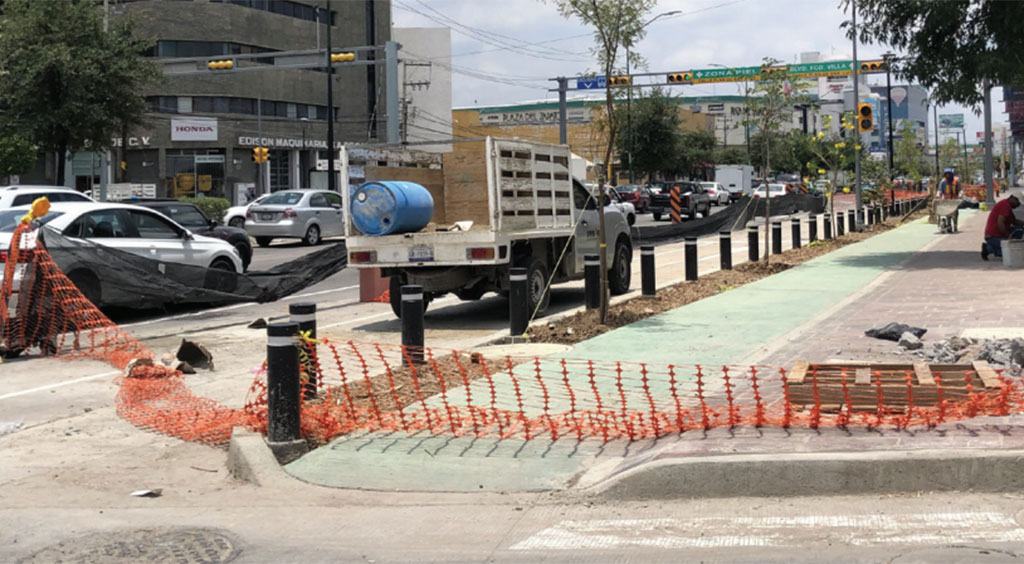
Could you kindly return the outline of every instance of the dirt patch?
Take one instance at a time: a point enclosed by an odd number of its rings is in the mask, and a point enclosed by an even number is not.
[[[680,283],[660,290],[655,298],[638,297],[610,307],[605,325],[600,323],[598,309],[581,312],[565,318],[531,326],[528,333],[531,341],[565,344],[573,344],[593,338],[606,332],[738,287],[778,273],[847,245],[855,243],[897,227],[899,223],[895,217],[883,223],[868,226],[866,231],[851,233],[826,241],[819,241],[772,256],[770,263],[744,263],[731,270],[719,271],[701,276],[697,281]],[[921,211],[910,216],[909,221],[924,216],[927,212]]]

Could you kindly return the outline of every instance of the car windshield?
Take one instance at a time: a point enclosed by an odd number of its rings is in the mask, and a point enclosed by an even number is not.
[[[616,188],[616,191],[621,192],[635,192],[638,190],[638,186],[632,185],[624,185]]]
[[[28,211],[26,208],[21,210],[7,210],[0,212],[0,232],[5,233],[12,233]],[[42,218],[37,220],[40,225],[43,225],[62,215],[64,212],[52,211]]]
[[[180,205],[174,206],[162,206],[154,209],[169,217],[181,225],[188,227],[206,227],[210,224],[207,219],[198,209],[191,206]]]
[[[261,203],[261,205],[297,205],[302,199],[304,194],[301,192],[279,192],[269,196],[268,198]]]
[[[785,191],[785,186],[781,184],[771,184],[770,186],[769,184],[769,189],[773,192],[781,192]]]

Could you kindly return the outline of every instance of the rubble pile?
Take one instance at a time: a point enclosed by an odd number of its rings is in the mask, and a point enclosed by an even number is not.
[[[914,351],[914,355],[929,362],[942,364],[967,363],[977,360],[983,360],[994,366],[1009,368],[1019,368],[1024,367],[1024,339],[1020,338],[1008,339],[979,339],[954,337],[949,339],[940,340]],[[900,347],[900,352],[910,352],[906,348]]]

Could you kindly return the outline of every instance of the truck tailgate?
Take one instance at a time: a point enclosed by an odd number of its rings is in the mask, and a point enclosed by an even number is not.
[[[509,242],[506,238],[488,230],[460,232],[428,232],[374,237],[360,236],[349,236],[346,241],[351,266],[359,267],[432,266],[507,264],[509,255]]]

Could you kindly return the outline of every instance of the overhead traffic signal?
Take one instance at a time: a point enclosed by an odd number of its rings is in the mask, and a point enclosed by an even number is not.
[[[865,61],[860,63],[860,71],[864,73],[885,72],[887,69],[887,64],[885,60],[875,60],[873,61]]]
[[[692,78],[692,73],[688,72],[681,73],[669,73],[667,76],[667,82],[672,83],[687,83],[691,82]]]
[[[778,72],[787,70],[788,66],[777,66],[773,67],[765,66],[761,66],[761,76],[772,74]]]
[[[338,53],[331,53],[330,58],[331,63],[351,62],[355,61],[355,54],[352,52],[342,52]]]
[[[874,127],[873,105],[869,103],[858,103],[857,119],[858,131],[863,133],[873,131]]]
[[[611,76],[608,81],[609,86],[627,86],[631,84],[631,76]]]
[[[252,161],[257,164],[265,163],[269,161],[269,152],[268,148],[264,147],[254,147],[253,150]]]
[[[234,64],[234,60],[213,60],[208,62],[208,70],[229,70],[233,69]]]

